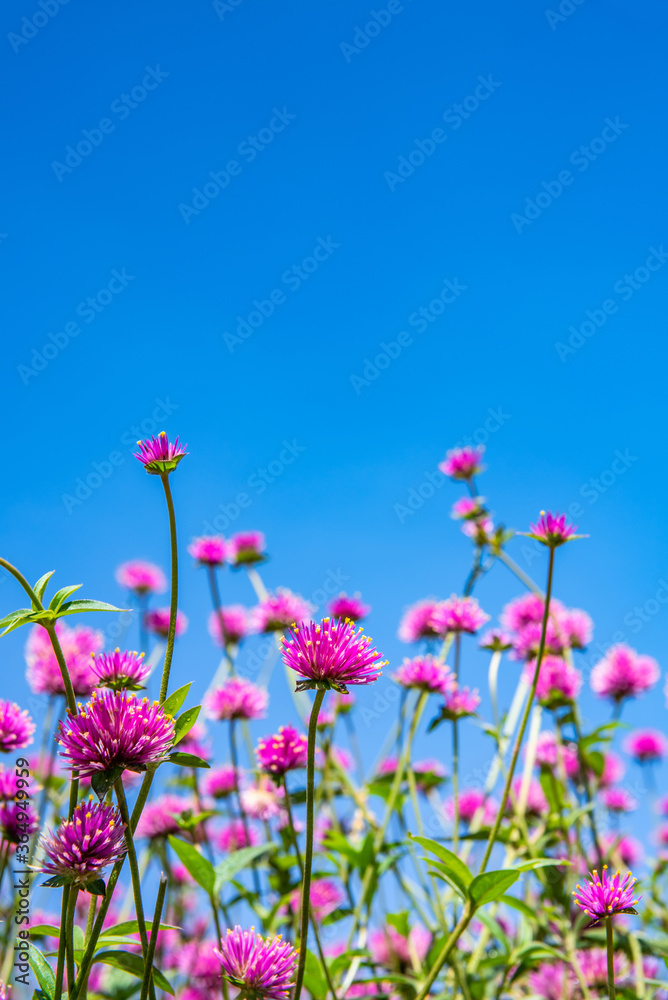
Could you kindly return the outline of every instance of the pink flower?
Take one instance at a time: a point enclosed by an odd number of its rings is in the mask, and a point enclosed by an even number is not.
[[[446,779],[448,774],[447,770],[441,762],[435,759],[430,758],[422,761],[417,761],[413,763],[412,768],[416,778],[416,786],[419,791],[425,794],[434,788],[442,784]]]
[[[661,760],[668,754],[668,740],[661,731],[650,729],[641,729],[634,732],[628,736],[624,742],[624,750],[639,763]]]
[[[546,815],[549,811],[549,804],[546,798],[540,783],[532,778],[529,783],[526,805],[526,814],[539,817]],[[512,792],[515,803],[519,802],[523,780],[521,776],[517,776],[512,783]],[[514,809],[511,798],[506,803],[506,812],[512,813]]]
[[[438,604],[433,615],[433,623],[436,630],[441,637],[451,633],[459,633],[463,632],[473,634],[479,630],[490,618],[480,607],[476,599],[471,597],[459,597],[453,594],[451,598]]]
[[[659,799],[656,805],[656,811],[660,816],[668,817],[668,796],[664,796],[663,798]]]
[[[280,815],[284,806],[285,789],[279,788],[266,776],[261,776],[257,784],[249,787],[241,793],[241,801],[242,807],[247,816],[257,820],[267,821]]]
[[[336,618],[349,619],[354,622],[364,619],[370,613],[371,608],[363,603],[359,594],[352,596],[341,593],[329,602],[328,609],[331,615]]]
[[[445,460],[439,464],[438,468],[445,475],[456,480],[469,480],[483,470],[482,461],[484,450],[484,446],[473,447],[468,446],[461,448],[455,448],[448,451]]]
[[[251,618],[253,630],[262,633],[276,632],[281,631],[294,625],[298,622],[308,620],[314,608],[309,602],[285,588],[278,588],[274,595],[270,595],[258,604],[251,612]]]
[[[204,706],[208,717],[219,721],[239,719],[250,720],[264,718],[268,705],[268,694],[266,690],[240,677],[231,677],[219,687],[214,689],[205,697]]]
[[[39,828],[39,819],[30,803],[18,802],[13,801],[5,802],[0,801],[0,838],[12,845],[25,844],[25,836],[31,837]]]
[[[329,749],[330,759],[342,770],[347,773],[352,773],[355,769],[355,761],[351,754],[344,748],[332,744]],[[316,755],[316,766],[320,767],[321,765]]]
[[[297,690],[324,687],[347,693],[347,684],[368,684],[377,680],[381,673],[380,669],[386,662],[372,644],[371,638],[362,634],[362,628],[356,629],[353,623],[326,618],[319,624],[312,622],[300,626],[281,637],[283,661],[303,679],[297,682]]]
[[[568,523],[565,515],[553,514],[549,512],[542,511],[538,523],[530,525],[531,531],[527,535],[551,548],[555,548],[580,536],[575,536],[576,527]]]
[[[227,544],[223,536],[204,536],[193,539],[188,548],[189,554],[201,565],[212,567],[219,567],[225,564],[227,556]]]
[[[600,838],[600,844],[605,856],[615,861],[615,864],[620,863],[630,868],[640,862],[644,853],[642,845],[639,841],[629,836],[617,836],[610,834],[603,834]]]
[[[456,682],[450,668],[435,657],[430,655],[424,655],[405,660],[392,677],[404,688],[414,688],[424,691],[444,694],[453,688]]]
[[[54,832],[47,833],[39,840],[42,858],[38,871],[58,880],[56,884],[63,884],[62,880],[88,891],[89,884],[99,879],[104,869],[122,858],[126,852],[125,839],[125,828],[120,815],[112,806],[93,802],[92,798],[76,805],[71,821],[63,821]]]
[[[625,813],[633,811],[638,808],[638,802],[627,790],[622,787],[613,787],[602,790],[601,799],[604,805],[610,812],[619,813]]]
[[[91,654],[96,653],[103,647],[103,633],[84,626],[70,628],[60,620],[57,621],[55,628],[71,679],[75,694],[79,696],[88,696],[95,688],[98,682],[91,665]],[[65,693],[61,672],[47,632],[37,624],[31,631],[26,644],[25,654],[28,667],[26,675],[29,686],[35,694],[57,695]]]
[[[197,941],[193,940],[180,945],[177,950],[176,957],[176,966],[181,974],[186,977],[189,986],[194,992],[196,997],[210,997],[221,993],[221,982],[222,978],[220,962],[213,941]],[[183,999],[183,992],[179,995]]]
[[[474,715],[480,703],[480,697],[477,689],[473,691],[467,687],[462,688],[455,683],[451,689],[446,693],[444,701],[443,713],[446,718],[454,719],[458,719]]]
[[[545,604],[542,598],[532,593],[529,593],[512,601],[505,607],[501,616],[503,626],[513,632],[519,632],[529,624],[542,624]],[[550,603],[550,617],[558,618],[565,611],[564,606],[559,601],[552,599]]]
[[[398,758],[395,756],[391,756],[381,760],[378,766],[377,771],[378,776],[383,777],[392,777],[396,772],[398,765]]]
[[[560,760],[567,777],[575,777],[579,771],[579,759],[576,747],[570,743],[558,744],[554,732],[544,731],[539,734],[536,746],[536,762],[540,765],[555,771]]]
[[[552,708],[572,702],[577,696],[581,688],[582,678],[578,670],[566,661],[554,656],[546,656],[542,661],[536,689],[536,695],[538,700],[547,707]],[[524,675],[527,682],[532,683],[535,674],[536,661],[528,661],[524,669]]]
[[[603,754],[604,760],[604,765],[603,770],[598,780],[600,787],[607,787],[622,780],[625,773],[625,766],[621,758],[611,750]]]
[[[252,565],[266,560],[265,547],[265,535],[259,531],[251,530],[236,533],[232,538],[229,544],[229,558],[236,568],[245,565]]]
[[[266,772],[281,777],[291,770],[305,768],[307,763],[307,751],[308,743],[306,735],[298,732],[293,726],[287,725],[279,728],[278,733],[268,737],[260,739],[255,752],[261,769]]]
[[[223,640],[221,624],[221,617],[225,632],[225,636],[228,643],[233,645],[237,644],[251,632],[250,616],[246,608],[240,605],[231,605],[220,609],[220,615],[216,610],[211,613],[208,620],[208,632],[219,646],[223,646]]]
[[[214,952],[223,967],[224,973],[231,983],[242,991],[243,996],[259,1000],[287,1000],[294,983],[297,952],[291,944],[282,941],[280,936],[274,939],[265,939],[254,933],[254,928],[245,931],[235,925],[234,931],[228,930],[220,945]]]
[[[311,886],[310,904],[315,918],[319,923],[341,906],[344,901],[344,894],[337,884],[330,879],[314,879]],[[301,889],[297,889],[291,895],[290,901],[292,910],[299,913],[301,906]]]
[[[483,808],[482,821],[484,826],[490,825],[496,817],[498,812],[498,804],[495,799],[487,797],[481,789],[475,788],[462,788],[459,794],[459,817],[461,822],[468,824],[472,821],[479,809]],[[454,797],[446,800],[445,807],[446,815],[452,820],[455,814]]]
[[[135,837],[140,838],[147,838],[153,840],[157,838],[165,838],[171,834],[176,834],[181,830],[177,819],[194,811],[192,801],[171,793],[167,793],[146,804],[138,822]]]
[[[400,640],[407,643],[416,642],[422,639],[432,639],[438,636],[433,619],[434,613],[438,605],[438,600],[428,598],[416,603],[407,609],[399,624],[398,636]]]
[[[651,688],[659,680],[660,672],[657,662],[651,657],[637,654],[635,650],[622,643],[609,648],[604,657],[593,667],[590,680],[592,689],[601,697],[607,697],[618,702],[630,697],[635,697]]]
[[[491,516],[487,515],[483,517],[479,517],[475,520],[465,520],[461,526],[461,530],[466,536],[475,540],[478,545],[483,545],[494,530],[494,523]]]
[[[480,497],[473,498],[471,497],[463,497],[454,503],[451,510],[451,518],[458,520],[466,520],[476,518],[482,514],[484,509],[483,506],[484,498]]]
[[[33,735],[36,728],[27,710],[21,710],[18,704],[0,699],[0,752],[8,753],[26,748],[33,742]]]
[[[576,955],[585,981],[589,987],[607,987],[607,952],[605,948],[593,948],[586,950],[577,950]],[[623,954],[615,953],[613,957],[613,969],[616,982],[621,979],[627,967],[627,960]]]
[[[480,640],[479,647],[493,652],[509,650],[513,644],[513,639],[509,634],[499,629],[491,629],[484,633]]]
[[[609,878],[607,865],[604,865],[600,877],[596,870],[591,871],[592,879],[585,884],[584,888],[577,885],[573,895],[578,906],[592,919],[592,923],[597,923],[601,920],[618,913],[635,912],[633,908],[638,901],[640,897],[635,898],[635,884],[637,879],[633,878],[629,871],[623,878],[619,870],[613,878]]]
[[[393,970],[412,966],[412,953],[421,962],[425,959],[431,944],[432,936],[430,932],[420,924],[415,924],[411,929],[407,938],[391,925],[386,925],[381,929],[372,932],[369,936],[369,948],[373,962],[386,968]]]
[[[170,618],[170,607],[165,607],[148,611],[145,616],[145,625],[147,630],[161,638],[166,639],[168,635]],[[188,626],[188,619],[181,611],[177,609],[175,628],[175,637],[178,637],[185,633]]]
[[[246,847],[258,845],[259,841],[259,837],[255,828],[249,827],[247,836],[243,821],[240,819],[234,819],[216,833],[216,841],[221,850],[227,853],[231,853]]]
[[[546,1000],[572,1000],[575,995],[575,987],[577,980],[571,975],[568,967],[565,963],[559,961],[550,963],[544,962],[535,970],[530,972],[528,978],[531,993]]]
[[[170,443],[165,432],[161,432],[158,436],[137,442],[139,451],[133,455],[143,464],[145,469],[149,474],[160,475],[167,475],[173,471],[181,460],[187,453],[186,446],[182,446],[177,436],[174,442]]]
[[[121,586],[139,595],[144,595],[152,593],[164,593],[167,589],[168,583],[163,571],[157,565],[141,560],[135,560],[121,564],[116,571],[116,580]]]
[[[126,688],[133,690],[142,688],[150,673],[150,667],[144,664],[143,660],[144,654],[130,651],[121,652],[118,648],[112,653],[104,653],[92,658],[91,668],[96,677],[99,686],[115,689]]]
[[[203,793],[216,799],[223,798],[231,794],[235,791],[237,782],[241,786],[241,776],[237,774],[235,779],[235,768],[231,765],[223,765],[206,771],[201,781],[201,785]]]
[[[581,609],[567,609],[558,616],[559,627],[568,645],[575,649],[584,649],[591,641],[593,634],[593,622],[589,615]]]
[[[512,659],[520,659],[531,660],[537,657],[542,633],[542,624],[536,623],[529,623],[518,632],[513,645]],[[558,656],[564,652],[567,647],[565,638],[553,620],[549,618],[546,626],[545,653]]]

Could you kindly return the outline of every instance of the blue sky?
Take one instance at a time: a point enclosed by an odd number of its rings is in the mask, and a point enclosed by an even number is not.
[[[86,595],[123,603],[112,573],[121,560],[142,556],[167,565],[168,543],[160,486],[130,456],[136,437],[163,429],[188,441],[190,454],[173,479],[184,567],[181,603],[192,623],[178,650],[174,675],[203,692],[217,660],[204,627],[209,608],[203,578],[190,569],[185,543],[214,522],[228,531],[257,526],[266,532],[271,556],[264,579],[310,596],[335,577],[374,606],[368,629],[394,664],[405,652],[394,636],[402,608],[421,597],[458,591],[468,570],[469,547],[447,515],[458,487],[443,484],[414,511],[408,506],[450,445],[470,439],[486,442],[488,468],[481,485],[499,519],[521,530],[540,508],[582,507],[575,519],[590,538],[559,553],[556,587],[562,600],[591,612],[602,647],[618,634],[665,665],[665,643],[668,548],[665,533],[665,307],[668,270],[663,143],[665,10],[655,2],[629,7],[616,2],[441,5],[431,0],[274,5],[254,0],[183,5],[8,0],[3,9],[4,197],[0,226],[5,295],[4,462],[0,550],[33,578],[56,566],[58,585],[83,581]],[[3,693],[25,700],[20,632],[2,641]],[[480,603],[493,614],[521,590],[499,565],[479,587]],[[630,723],[666,727],[665,697],[658,693],[624,711]],[[510,551],[542,582],[547,562],[515,540]],[[470,648],[463,663],[466,681],[484,686],[485,661]],[[224,600],[253,601],[243,576],[223,580]],[[489,756],[481,736],[472,728],[465,748],[474,767]],[[23,603],[11,582],[0,583],[3,611]],[[606,710],[587,693],[582,704],[587,718],[604,720]],[[370,750],[385,727],[385,715],[364,734]],[[512,691],[516,667],[508,664],[501,690]],[[432,736],[419,742],[424,754],[438,751]],[[289,706],[276,675],[275,702]],[[637,828],[649,814],[646,794]]]

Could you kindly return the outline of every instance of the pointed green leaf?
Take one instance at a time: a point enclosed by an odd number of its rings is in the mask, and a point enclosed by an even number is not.
[[[415,837],[409,834],[410,839],[418,843],[430,853],[435,854],[444,865],[452,871],[465,886],[469,886],[473,878],[473,874],[465,863],[455,854],[437,841],[419,836]]]
[[[139,925],[136,920],[132,920],[119,923],[105,929],[100,936],[100,940],[106,937],[114,936],[117,937],[139,933]],[[159,929],[173,929],[180,930],[181,928],[175,925],[161,924]],[[56,928],[56,936],[58,936],[58,931]]]
[[[38,937],[53,937],[58,938],[61,930],[56,926],[45,924],[39,924],[37,925],[31,926],[27,929],[31,935]]]
[[[175,751],[168,756],[169,761],[179,766],[194,768],[210,768],[210,764],[198,756],[180,751]]]
[[[141,980],[144,974],[144,964],[142,956],[128,952],[120,951],[106,951],[97,953],[92,961],[104,963],[120,969]],[[170,984],[163,974],[154,966],[153,971],[153,978],[155,986],[174,996],[174,991]]]
[[[269,843],[240,849],[233,852],[215,866],[214,896],[218,894],[222,886],[233,879],[242,871],[250,867],[257,858],[276,849],[277,843]]]
[[[34,973],[42,991],[52,1000],[55,994],[55,976],[50,966],[40,951],[35,945],[31,943],[29,951],[29,963]]]
[[[97,895],[104,896],[106,893],[106,886],[103,879],[100,878],[86,884],[85,890],[92,895]]]
[[[520,875],[519,871],[512,869],[488,872],[475,877],[469,885],[469,897],[476,908],[497,899],[504,894],[507,889],[516,882]]]
[[[102,801],[111,787],[122,774],[125,769],[121,766],[116,766],[108,770],[96,772],[91,779],[91,785],[98,798]]]
[[[165,714],[175,717],[184,703],[192,683],[192,681],[173,692],[165,701],[163,707]]]
[[[49,610],[59,610],[68,597],[82,587],[84,585],[81,584],[77,585],[73,585],[62,588],[56,592],[49,605]]]
[[[33,590],[40,601],[42,601],[46,587],[50,579],[56,571],[49,571],[41,577],[34,586]]]
[[[197,720],[202,706],[196,706],[187,710],[176,720],[175,727],[175,736],[173,744],[175,746],[183,739],[192,728]]]
[[[522,901],[512,896],[504,895],[500,897],[500,901],[521,913],[524,916],[529,920],[535,921],[539,918],[537,912]]]
[[[553,867],[570,866],[571,862],[563,859],[547,858],[539,858],[535,859],[530,859],[516,864],[515,869],[518,871],[523,872],[545,867]]]
[[[403,911],[396,914],[387,914],[386,918],[386,922],[395,928],[402,937],[408,938],[410,931],[409,915],[408,911]]]
[[[216,876],[212,865],[199,851],[196,847],[170,834],[169,839],[170,845],[195,881],[211,896],[213,895]]]
[[[327,982],[318,959],[309,949],[306,953],[306,961],[304,975],[304,985],[311,997],[325,997],[328,991]]]
[[[464,900],[468,899],[468,887],[460,877],[454,870],[444,863],[426,857],[422,859],[432,866],[430,869],[430,874],[435,874],[442,878],[452,887],[457,891]]]
[[[0,621],[1,635],[3,636],[8,634],[15,629],[32,621],[34,612],[29,609],[22,609],[12,613]]]
[[[82,599],[74,601],[66,602],[59,608],[58,617],[86,612],[104,611],[107,612],[117,612],[119,613],[128,611],[131,609],[122,609],[107,603],[94,600]]]

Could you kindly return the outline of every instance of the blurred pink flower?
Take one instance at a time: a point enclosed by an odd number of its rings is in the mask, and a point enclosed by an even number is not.
[[[275,594],[270,594],[251,611],[251,622],[253,631],[261,633],[278,632],[300,623],[309,621],[314,610],[313,606],[301,597],[293,593],[286,588],[278,588]]]
[[[115,574],[117,582],[123,587],[139,595],[154,593],[162,593],[167,590],[168,582],[161,568],[149,562],[141,560],[134,560],[122,564],[117,569]]]
[[[555,548],[577,537],[574,532],[578,529],[566,521],[566,515],[553,514],[549,512],[541,511],[541,516],[537,523],[530,525],[531,531],[526,534],[551,548]]]
[[[228,544],[223,536],[203,536],[194,539],[188,547],[189,554],[200,564],[211,567],[220,567],[226,562]]]
[[[432,938],[431,934],[422,924],[414,924],[407,938],[389,924],[380,929],[373,931],[369,936],[369,949],[373,962],[393,971],[401,967],[412,966],[412,952],[419,962],[423,961],[428,953]]]
[[[225,797],[231,794],[235,791],[235,772],[234,767],[230,764],[225,764],[205,771],[201,781],[201,787],[203,793],[216,799]],[[241,787],[242,781],[242,776],[237,773],[237,782]]]
[[[473,690],[467,687],[460,687],[455,683],[451,689],[445,694],[444,703],[444,711],[447,716],[452,719],[457,719],[469,716],[475,714],[481,700],[477,689]]]
[[[205,696],[204,705],[207,716],[211,719],[220,721],[236,719],[250,720],[264,718],[268,705],[268,694],[266,690],[240,677],[231,677],[220,686],[212,690]]]
[[[641,763],[661,760],[668,755],[668,740],[662,732],[650,728],[636,730],[626,738],[623,745],[625,752],[634,758],[637,762]]]
[[[484,807],[482,818],[482,825],[486,826],[491,824],[497,816],[498,810],[498,802],[494,799],[486,796],[482,790],[477,788],[461,788],[459,795],[459,816],[461,822],[469,824],[480,808]],[[454,820],[454,798],[449,798],[445,804],[445,810],[447,817]]]
[[[231,853],[242,848],[259,844],[259,837],[257,832],[253,827],[249,827],[247,839],[244,825],[242,819],[235,819],[217,831],[215,837],[218,847],[227,853]]]
[[[514,659],[532,660],[537,657],[542,633],[542,623],[530,623],[521,628],[514,639],[512,657]],[[567,647],[565,637],[551,618],[549,618],[546,626],[545,653],[557,656],[564,652]]]
[[[428,654],[404,660],[392,678],[405,688],[414,688],[424,691],[444,694],[453,688],[456,683],[450,668],[435,657]]]
[[[545,1000],[572,1000],[575,996],[577,981],[567,965],[560,961],[555,962],[542,962],[537,969],[529,972],[528,981],[532,994]]]
[[[251,623],[249,611],[241,605],[230,605],[220,609],[220,614],[216,611],[211,612],[208,621],[208,632],[219,646],[223,646],[223,640],[221,624],[221,615],[227,641],[231,644],[237,644],[251,632]]]
[[[148,631],[164,639],[168,636],[170,617],[170,607],[165,607],[148,611],[145,616],[145,625]],[[188,625],[188,619],[184,613],[177,609],[175,628],[175,637],[179,637],[186,632]]]
[[[572,702],[577,696],[582,684],[582,677],[578,670],[566,661],[554,656],[546,656],[542,661],[536,689],[536,698],[547,707],[554,707]],[[525,664],[524,675],[527,682],[532,683],[536,668],[536,661],[531,660]]]
[[[241,792],[241,803],[244,811],[250,818],[267,821],[281,815],[283,807],[285,793],[283,788],[278,788],[267,776],[261,776],[257,783],[248,787]]]
[[[416,779],[416,786],[419,791],[425,794],[445,781],[448,775],[446,767],[439,761],[432,758],[421,761],[415,761],[412,766]]]
[[[483,506],[484,498],[480,497],[463,497],[453,503],[451,511],[451,518],[458,520],[466,520],[478,517],[483,511]]]
[[[135,836],[139,838],[155,839],[178,833],[180,829],[177,818],[188,812],[194,811],[194,804],[192,800],[171,793],[167,793],[146,804],[139,819]]]
[[[605,948],[591,948],[587,950],[577,950],[576,955],[585,981],[590,988],[595,987],[607,988],[607,952]],[[613,967],[616,982],[622,978],[628,967],[628,962],[623,953],[615,952],[613,956]]]
[[[593,623],[591,617],[584,611],[580,609],[566,609],[557,616],[560,631],[563,635],[568,646],[575,649],[584,649],[591,641],[593,634]]]
[[[601,800],[606,808],[611,812],[618,813],[627,813],[638,809],[638,802],[627,790],[622,787],[611,787],[602,790],[601,795]]]
[[[598,780],[600,787],[607,787],[621,781],[625,773],[625,766],[623,761],[617,754],[612,751],[603,752],[604,763],[603,770]]]
[[[659,680],[660,674],[658,663],[651,657],[637,654],[635,650],[624,644],[618,644],[608,649],[604,657],[592,669],[590,681],[592,689],[601,697],[607,697],[617,702],[630,697],[635,697],[651,688]]]
[[[0,752],[8,753],[23,749],[30,745],[33,741],[33,735],[36,728],[27,710],[22,710],[18,704],[0,699]]]
[[[98,683],[98,679],[92,668],[91,655],[100,651],[104,642],[102,633],[86,626],[69,627],[61,620],[57,621],[55,628],[71,679],[75,694],[84,697],[90,695]],[[25,649],[25,655],[28,666],[26,676],[29,686],[34,693],[52,695],[64,694],[64,686],[59,666],[46,630],[39,625],[35,625],[30,632]]]
[[[554,732],[544,731],[539,734],[536,747],[536,763],[551,769],[556,769],[559,760],[563,763],[563,767],[567,777],[573,777],[579,773],[579,762],[577,750],[574,745],[570,743],[558,744]]]
[[[542,624],[545,600],[532,592],[515,599],[505,606],[501,618],[502,625],[512,632],[519,632],[529,624]],[[565,612],[564,606],[557,600],[553,598],[550,603],[550,616],[556,618]]]
[[[264,561],[266,557],[265,548],[266,543],[264,533],[254,530],[236,532],[228,544],[228,557],[235,567],[239,567],[243,565],[252,565]]]
[[[336,618],[349,619],[355,622],[362,620],[370,613],[371,608],[363,603],[359,594],[352,596],[341,593],[329,602],[328,609],[331,615]]]
[[[186,454],[187,445],[181,445],[177,436],[174,442],[170,442],[165,432],[160,432],[157,437],[153,437],[137,442],[140,451],[133,454],[144,466],[147,473],[155,475],[166,475],[173,471],[181,460]]]
[[[471,597],[459,597],[453,594],[449,599],[438,604],[433,615],[433,623],[436,630],[441,637],[451,633],[464,633],[474,634],[491,618],[480,607],[476,599]]]
[[[444,475],[456,480],[468,480],[477,475],[483,470],[482,461],[484,453],[484,445],[474,447],[467,446],[460,448],[455,448],[448,451],[444,460],[437,466]]]
[[[504,651],[512,648],[513,642],[512,636],[508,633],[500,629],[491,629],[483,634],[479,642],[479,647],[493,652],[498,651]]]
[[[438,633],[434,624],[433,617],[438,604],[436,599],[429,598],[420,601],[408,608],[404,614],[399,625],[398,636],[400,640],[407,643],[416,642],[422,639],[430,639],[438,637]]]
[[[335,882],[330,879],[322,878],[315,878],[311,885],[310,904],[315,918],[319,923],[331,914],[343,904],[345,898],[343,892]],[[290,903],[293,911],[298,912],[301,908],[301,889],[297,889],[291,894]]]
[[[539,817],[546,815],[549,811],[549,804],[544,793],[540,782],[532,778],[529,783],[526,804],[526,814]],[[517,776],[512,783],[512,793],[515,803],[519,802],[523,780],[521,776]],[[510,797],[506,804],[506,812],[510,814],[515,810]]]

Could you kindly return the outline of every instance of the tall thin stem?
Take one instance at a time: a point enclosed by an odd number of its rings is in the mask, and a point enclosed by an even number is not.
[[[453,851],[456,855],[458,849],[460,816],[459,801],[459,736],[458,721],[455,717],[452,721],[452,777],[453,799]],[[459,671],[461,644],[461,633],[457,633],[455,640],[454,669],[455,681],[459,683]]]
[[[612,921],[612,917],[606,917],[606,935],[607,957],[607,976],[608,994],[611,1000],[614,1000],[615,996],[614,950],[614,942]]]
[[[115,791],[121,817],[126,827],[125,835],[128,859],[130,868],[136,915],[142,948],[142,954],[146,968],[149,947],[141,891],[141,882],[134,842],[133,831],[121,778],[114,783]],[[152,978],[150,976],[149,986],[153,998],[154,990]]]
[[[60,933],[57,960],[54,993],[55,1000],[61,1000],[65,965],[66,943],[66,931],[68,919],[70,889],[69,885],[64,885],[62,893]]]
[[[235,725],[236,721],[233,717],[229,722],[230,746],[230,755],[233,769],[234,781],[234,789],[245,839],[245,846],[251,846],[250,833],[247,817],[243,806],[239,784],[239,771],[238,756],[236,744],[236,732]],[[259,899],[261,891],[258,872],[254,862],[252,866],[254,885],[255,891]]]
[[[72,988],[75,978],[73,934],[74,921],[79,888],[72,886],[69,894],[68,911],[66,929],[66,957],[67,971],[68,993]]]
[[[173,502],[168,474],[164,473],[160,476],[163,486],[168,510],[170,533],[171,567],[171,581],[170,618],[162,677],[160,689],[159,702],[163,704],[167,696],[175,637],[178,595],[178,561],[176,523]]]
[[[165,874],[161,872],[151,931],[150,941],[145,959],[144,973],[142,982],[140,1000],[147,1000],[150,984],[152,980],[153,962],[160,924],[161,917],[167,885],[167,878]]]

